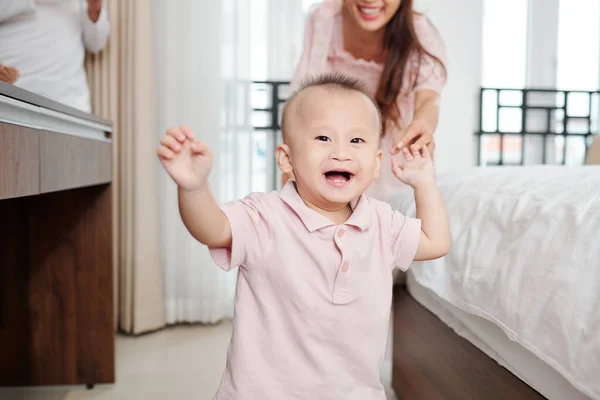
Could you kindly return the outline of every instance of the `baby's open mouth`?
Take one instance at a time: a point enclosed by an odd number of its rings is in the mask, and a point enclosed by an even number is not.
[[[346,183],[352,180],[354,176],[354,174],[348,171],[342,170],[333,170],[325,173],[325,177],[329,182],[337,184],[341,184]]]

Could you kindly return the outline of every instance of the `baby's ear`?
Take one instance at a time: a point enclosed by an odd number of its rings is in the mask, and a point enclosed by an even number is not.
[[[293,172],[292,160],[290,150],[287,144],[282,144],[277,146],[276,151],[276,158],[279,169],[285,174],[288,174]]]
[[[375,170],[375,178],[379,177],[382,163],[383,158],[383,154],[381,150],[378,150],[376,156],[376,158],[375,163],[376,161]]]

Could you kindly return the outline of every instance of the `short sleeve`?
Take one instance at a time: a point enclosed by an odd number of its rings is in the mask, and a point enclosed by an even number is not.
[[[415,92],[423,90],[432,90],[440,94],[445,86],[447,78],[445,69],[439,62],[429,55],[425,55],[421,62],[416,82]],[[437,58],[445,65],[447,61],[446,50],[440,34],[428,18],[424,16],[418,16],[415,22],[415,31],[420,42],[424,49]]]
[[[292,91],[296,89],[300,83],[306,76],[308,72],[310,57],[313,46],[313,42],[315,25],[316,14],[317,10],[315,9],[308,16],[305,26],[303,48],[301,56],[290,85]]]
[[[83,2],[82,7],[81,20],[83,32],[83,38],[86,49],[92,53],[98,53],[105,47],[110,33],[110,24],[106,2],[103,2],[98,20],[95,23],[90,20],[88,14],[88,6],[87,2]]]
[[[421,220],[414,218],[405,216],[397,211],[393,211],[391,221],[391,247],[395,261],[394,267],[403,271],[406,271],[415,258],[421,235]]]
[[[232,244],[230,248],[214,247],[209,247],[210,254],[217,265],[224,270],[228,271],[237,267],[245,267],[250,268],[261,262],[268,249],[271,233],[268,208],[263,194],[252,194],[241,200],[235,201],[222,205],[221,208],[228,219],[231,227],[232,237]]]

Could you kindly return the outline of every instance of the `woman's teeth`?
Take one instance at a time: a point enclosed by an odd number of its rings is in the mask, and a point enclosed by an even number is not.
[[[376,15],[381,12],[382,9],[380,8],[365,8],[359,7],[359,11],[365,14],[370,15]]]

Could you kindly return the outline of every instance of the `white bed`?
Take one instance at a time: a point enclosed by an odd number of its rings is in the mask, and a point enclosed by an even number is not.
[[[600,166],[567,168],[565,166],[477,168],[440,176],[439,181],[449,214],[454,245],[449,255],[442,259],[413,265],[408,278],[409,290],[415,299],[464,337],[549,399],[600,399]],[[414,203],[411,193],[403,192],[391,201],[394,207],[414,216]]]

